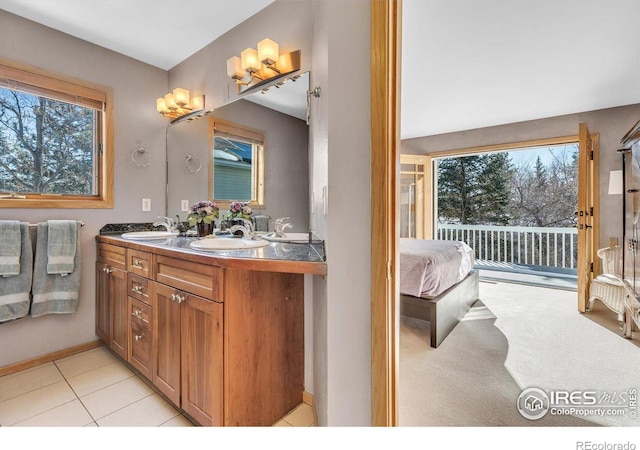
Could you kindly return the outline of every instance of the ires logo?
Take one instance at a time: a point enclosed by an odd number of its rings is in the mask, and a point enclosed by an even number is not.
[[[631,419],[637,418],[637,389],[630,389],[625,391],[603,392],[592,390],[558,390],[544,391],[538,388],[527,388],[518,396],[517,407],[521,415],[530,420],[536,420],[542,418],[548,413],[552,415],[597,416],[623,416],[628,414]]]
[[[595,406],[598,402],[598,397],[596,391],[550,391],[548,394],[550,404],[557,407],[566,406]]]

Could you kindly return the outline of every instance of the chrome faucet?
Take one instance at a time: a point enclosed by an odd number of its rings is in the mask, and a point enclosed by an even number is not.
[[[161,226],[165,227],[166,231],[169,232],[175,232],[176,230],[174,222],[172,218],[162,216],[158,216],[159,219],[165,219],[162,221],[155,222],[154,221],[153,226]]]
[[[243,225],[233,225],[230,229],[231,234],[236,232],[234,231],[241,231],[243,235],[243,238],[254,240],[258,239],[257,238],[254,232],[253,225],[251,221],[242,218],[234,220],[238,220],[242,221]]]
[[[285,223],[286,220],[290,219],[290,217],[282,217],[284,218],[279,218],[275,220],[274,227],[274,232],[275,236],[279,237],[283,237],[285,236],[284,231],[289,228],[291,228],[294,226],[290,223]]]

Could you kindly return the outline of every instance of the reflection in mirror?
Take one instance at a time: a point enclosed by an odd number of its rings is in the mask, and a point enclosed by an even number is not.
[[[229,201],[242,200],[247,191],[236,190],[225,178],[221,164],[222,152],[236,159],[236,163],[246,164],[250,156],[241,147],[248,142],[246,138],[231,143],[232,151],[219,145],[212,147],[214,132],[212,123],[234,124],[262,135],[262,157],[261,169],[252,151],[251,160],[251,179],[254,184],[248,188],[253,191],[259,184],[258,178],[259,170],[263,170],[263,198],[252,196],[252,207],[256,214],[265,214],[274,218],[290,216],[295,231],[308,232],[309,216],[308,129],[306,122],[306,92],[308,88],[308,73],[294,81],[289,81],[278,88],[271,86],[267,92],[258,91],[218,108],[197,120],[174,123],[167,129],[167,197],[166,216],[174,218],[178,214],[183,221],[188,213],[188,207],[201,200],[216,198],[226,200],[221,206],[221,215],[225,214]],[[297,88],[297,96],[290,93],[293,87]],[[245,164],[245,179],[249,171]],[[214,149],[218,157],[214,159]]]
[[[240,125],[227,122],[211,117],[210,126],[213,131],[213,167],[210,173],[209,197],[218,203],[220,207],[228,207],[228,203],[235,201],[251,202],[252,208],[261,208],[264,204],[264,133]]]

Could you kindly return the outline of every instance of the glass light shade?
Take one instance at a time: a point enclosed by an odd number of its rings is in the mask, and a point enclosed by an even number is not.
[[[277,43],[267,38],[263,40],[258,43],[258,60],[267,64],[273,64],[278,61],[279,53],[279,47]]]
[[[176,102],[172,93],[167,93],[164,97],[166,107],[170,110],[174,110],[178,109],[178,106]]]
[[[257,71],[261,69],[261,64],[258,58],[258,53],[256,49],[248,48],[241,52],[242,69],[252,71]]]
[[[161,113],[169,113],[169,110],[166,105],[164,97],[161,97],[157,99],[157,111]]]
[[[177,88],[173,90],[173,96],[175,103],[179,106],[187,106],[189,103],[189,91],[185,89],[181,88]]]
[[[235,56],[227,59],[227,75],[232,78],[236,79],[240,79],[244,77],[245,73],[242,65],[242,61],[239,57]]]

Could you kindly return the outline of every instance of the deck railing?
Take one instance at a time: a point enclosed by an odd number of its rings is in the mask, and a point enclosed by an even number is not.
[[[475,250],[476,260],[483,260],[516,264],[545,266],[562,268],[575,269],[577,257],[577,228],[564,228],[509,226],[466,225],[438,224],[437,231],[437,239],[462,241]]]

